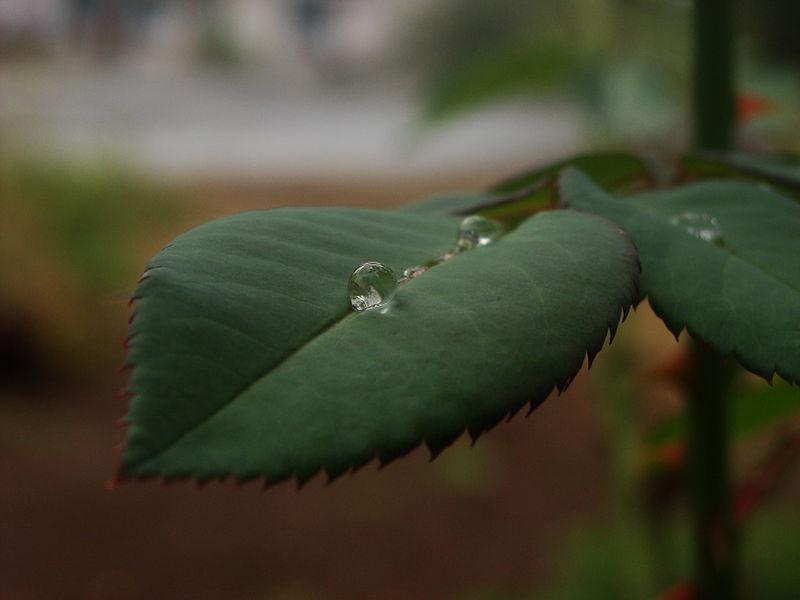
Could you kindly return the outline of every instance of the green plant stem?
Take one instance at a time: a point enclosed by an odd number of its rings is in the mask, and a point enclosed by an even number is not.
[[[735,597],[736,571],[736,539],[731,510],[731,490],[729,456],[729,436],[727,424],[728,408],[728,392],[735,366],[720,359],[713,351],[695,341],[691,348],[691,370],[687,386],[689,427],[688,436],[688,471],[694,531],[695,580],[698,600],[725,600]]]
[[[734,80],[734,13],[735,3],[731,0],[695,0],[693,19],[693,145],[696,150],[729,150],[733,144],[735,111]]]
[[[689,431],[688,450],[689,485],[694,527],[695,580],[698,600],[730,600],[736,595],[736,539],[731,512],[731,492],[729,453],[727,392],[732,380],[734,367],[697,342],[693,342],[691,349],[690,374],[687,389]],[[735,118],[734,67],[735,4],[733,0],[695,0],[693,18],[693,145],[696,150],[728,150],[733,146]]]

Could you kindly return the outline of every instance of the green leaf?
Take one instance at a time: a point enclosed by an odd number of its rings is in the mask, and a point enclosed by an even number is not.
[[[385,464],[425,442],[435,455],[467,429],[473,438],[529,403],[535,408],[555,386],[565,388],[588,354],[591,360],[637,296],[638,263],[632,243],[605,220],[567,210],[540,214],[491,245],[465,252],[401,286],[388,313],[351,311],[345,290],[353,268],[368,260],[378,260],[398,270],[437,258],[454,245],[455,224],[452,219],[408,213],[339,209],[285,209],[244,214],[208,223],[181,236],[152,260],[136,293],[128,362],[135,367],[131,381],[130,427],[119,479],[158,476],[173,479],[193,476],[203,480],[231,475],[244,480],[260,476],[273,483],[294,476],[302,483],[324,468],[331,479],[376,457]]]
[[[731,437],[735,439],[742,438],[759,433],[772,426],[800,414],[800,389],[777,381],[773,388],[763,384],[757,387],[751,387],[733,392],[730,398],[730,414],[729,425]],[[661,423],[648,436],[650,444],[657,445],[667,444],[680,439],[685,439],[687,428],[686,416],[682,412]]]
[[[751,179],[767,182],[775,187],[781,193],[796,199],[800,199],[800,163],[792,159],[768,155],[763,155],[739,153],[706,153],[684,156],[681,161],[681,167],[685,178],[690,179],[713,178],[728,178]]]
[[[401,210],[438,215],[455,215],[478,214],[514,227],[539,211],[556,207],[555,177],[567,165],[576,166],[589,175],[608,191],[625,192],[652,186],[656,175],[641,158],[629,154],[610,152],[581,155],[535,167],[513,176],[491,187],[488,191],[481,193],[456,193],[434,196],[402,208]]]
[[[800,380],[800,205],[774,192],[744,181],[710,181],[620,199],[607,194],[582,174],[573,169],[564,172],[560,181],[562,199],[566,205],[610,218],[631,235],[639,250],[642,264],[642,292],[649,297],[654,310],[676,336],[685,328],[696,338],[707,343],[722,356],[733,354],[745,368],[767,379],[776,372],[791,383]],[[671,218],[687,211],[709,215],[718,221],[722,234],[722,245],[705,242],[670,222]]]
[[[627,189],[646,186],[652,183],[653,175],[644,160],[634,155],[617,152],[606,152],[581,155],[542,166],[537,166],[503,180],[491,187],[490,191],[494,194],[515,192],[535,184],[543,179],[555,176],[566,166],[573,166],[586,174],[602,188],[608,191],[623,192]]]
[[[493,195],[486,193],[465,192],[461,193],[439,194],[399,208],[399,211],[404,212],[422,214],[426,214],[434,216],[453,216],[473,207],[488,203],[493,200]]]

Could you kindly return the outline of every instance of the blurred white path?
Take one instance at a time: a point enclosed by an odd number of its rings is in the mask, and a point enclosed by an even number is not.
[[[413,95],[378,89],[343,89],[315,85],[288,87],[271,83],[269,79],[237,74],[179,73],[131,67],[88,68],[66,65],[31,68],[20,66],[0,68],[0,150],[13,155],[32,154],[46,158],[114,161],[129,164],[157,177],[181,179],[189,177],[279,179],[444,176],[473,171],[506,173],[531,163],[576,151],[583,138],[579,112],[573,107],[555,103],[503,105],[464,116],[423,131],[414,126],[417,104]]]

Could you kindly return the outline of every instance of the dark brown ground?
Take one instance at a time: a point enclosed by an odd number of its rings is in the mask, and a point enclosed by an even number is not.
[[[589,382],[582,377],[564,397],[551,399],[531,419],[518,418],[482,439],[474,451],[483,455],[475,487],[448,478],[442,466],[429,465],[422,450],[379,472],[371,465],[327,488],[317,479],[299,493],[288,483],[263,493],[258,485],[213,484],[199,491],[189,484],[133,484],[108,492],[102,484],[114,473],[116,457],[110,448],[120,439],[113,422],[124,408],[114,398],[114,382],[90,391],[74,391],[56,401],[44,399],[40,409],[4,415],[0,507],[0,576],[4,598],[441,598],[482,585],[523,586],[546,571],[561,532],[576,517],[602,511],[604,471],[602,436],[593,421]]]

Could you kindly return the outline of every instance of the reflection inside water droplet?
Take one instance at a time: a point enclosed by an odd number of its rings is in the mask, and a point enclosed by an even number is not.
[[[458,230],[456,247],[458,251],[463,251],[490,244],[498,238],[503,232],[503,228],[501,224],[477,215],[472,215],[465,218],[461,223]]]
[[[685,230],[688,233],[704,241],[717,244],[722,243],[722,232],[718,222],[715,218],[707,214],[688,211],[670,218],[670,223]]]
[[[349,280],[348,289],[352,307],[357,311],[361,311],[385,306],[391,301],[397,289],[397,278],[395,273],[390,267],[378,262],[366,262],[353,271]]]

